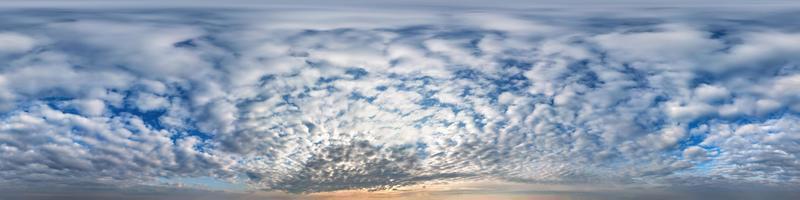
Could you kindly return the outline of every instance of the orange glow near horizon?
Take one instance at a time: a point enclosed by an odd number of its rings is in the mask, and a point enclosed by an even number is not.
[[[246,199],[292,199],[315,200],[378,200],[382,199],[401,200],[441,200],[482,200],[486,199],[499,200],[561,200],[572,199],[567,193],[571,191],[589,191],[601,188],[582,187],[578,188],[569,186],[515,183],[496,181],[460,181],[462,182],[436,183],[429,183],[402,187],[391,190],[376,191],[356,190],[348,190],[325,192],[306,194],[289,194],[278,192],[262,192]],[[607,190],[612,188],[603,188]]]

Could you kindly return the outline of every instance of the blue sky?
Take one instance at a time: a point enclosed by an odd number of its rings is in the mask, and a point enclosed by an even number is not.
[[[545,194],[574,199],[664,198],[685,199],[701,198],[791,199],[800,181],[800,50],[800,24],[796,23],[798,4],[787,1],[742,1],[719,7],[712,1],[697,5],[690,2],[646,3],[640,1],[588,2],[508,2],[499,6],[472,0],[456,6],[443,2],[408,2],[402,3],[349,1],[341,3],[240,1],[224,5],[209,1],[152,1],[111,3],[96,1],[8,1],[0,4],[0,99],[0,191],[12,191],[6,198],[31,199],[38,196],[85,198],[107,197],[180,199],[185,198],[244,198],[249,194],[263,194],[265,198],[316,198],[312,195],[348,191],[425,191],[437,188],[433,195],[460,194],[460,183],[471,183],[468,194],[516,195]],[[734,190],[748,195],[724,196]],[[143,193],[120,192],[132,188]]]

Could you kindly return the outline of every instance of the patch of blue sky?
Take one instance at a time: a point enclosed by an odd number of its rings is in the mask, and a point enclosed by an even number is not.
[[[139,109],[132,106],[127,105],[122,107],[116,107],[112,106],[108,107],[109,112],[114,116],[118,116],[126,114],[136,116],[142,120],[145,124],[147,126],[153,129],[167,129],[162,124],[159,118],[167,112],[163,109],[148,111],[142,111]]]
[[[517,68],[526,71],[531,69],[533,65],[534,64],[528,61],[524,61],[519,59],[506,58],[502,58],[504,59],[498,59],[497,61],[503,69],[512,68]]]
[[[195,48],[198,46],[195,41],[194,39],[189,39],[174,43],[173,46],[177,48],[188,48],[190,49]]]
[[[694,134],[689,136],[678,142],[678,144],[677,149],[682,150],[692,146],[696,146],[703,142],[707,136],[707,134]]]
[[[371,103],[377,99],[376,97],[372,96],[366,96],[360,92],[356,91],[355,92],[351,92],[349,97],[348,98],[348,99],[357,101],[358,100],[363,100],[369,103]]]
[[[422,117],[422,118],[415,121],[413,126],[416,128],[421,128],[427,124],[432,123],[430,122],[432,117],[433,116],[429,115]]]
[[[765,122],[769,120],[779,119],[784,117],[787,115],[796,115],[800,114],[787,108],[783,108],[760,116],[756,115],[745,115],[733,118],[734,119],[726,120],[733,123],[741,125],[746,124],[761,123]]]
[[[424,98],[418,102],[419,105],[425,108],[439,105],[440,103],[440,101],[438,99],[429,97],[426,97]]]
[[[70,100],[60,100],[58,101],[48,101],[47,100],[46,105],[53,109],[55,109],[59,110],[64,113],[76,115],[81,115],[80,110],[77,108],[71,106],[68,102]]]
[[[331,77],[322,77],[318,78],[317,83],[316,81],[315,85],[320,85],[333,83],[335,81],[343,79],[340,77],[333,76]]]
[[[352,67],[354,68],[347,68],[345,71],[345,73],[352,76],[352,78],[357,80],[362,78],[368,75],[368,73],[365,69],[356,67]]]
[[[430,156],[430,154],[427,149],[428,147],[428,145],[426,143],[418,141],[417,143],[416,141],[416,156],[421,159],[425,159]]]

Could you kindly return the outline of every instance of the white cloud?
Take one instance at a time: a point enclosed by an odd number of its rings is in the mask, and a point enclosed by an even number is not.
[[[695,97],[703,101],[710,102],[724,100],[728,99],[730,97],[730,93],[726,88],[722,87],[704,84],[703,84],[694,89],[694,93]]]
[[[35,47],[37,43],[36,39],[19,33],[9,32],[0,32],[0,44],[4,44],[0,48],[0,55],[6,54],[17,53],[23,53],[31,50]]]
[[[0,40],[14,41],[0,60],[0,116],[0,179],[13,181],[90,182],[106,184],[143,184],[161,178],[209,176],[249,184],[252,188],[305,192],[345,189],[383,189],[435,180],[484,179],[573,184],[585,183],[661,185],[685,179],[753,183],[798,184],[796,129],[799,80],[793,46],[794,32],[764,23],[765,32],[738,28],[719,38],[705,28],[717,21],[687,21],[677,16],[652,14],[656,19],[594,19],[592,14],[554,16],[496,12],[440,13],[436,11],[359,12],[299,10],[289,9],[270,12],[182,11],[175,13],[124,13],[102,18],[66,13],[74,20],[58,20],[45,16],[22,16],[37,19],[34,30],[21,28],[0,34]],[[766,70],[736,71],[761,66]]]

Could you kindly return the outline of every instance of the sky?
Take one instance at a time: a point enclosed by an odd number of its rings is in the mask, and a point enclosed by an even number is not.
[[[799,199],[800,179],[800,23],[800,3],[789,1],[583,1],[413,1],[404,2],[351,0],[332,3],[320,1],[122,1],[12,0],[0,2],[0,113],[0,200],[13,199],[539,199]]]

